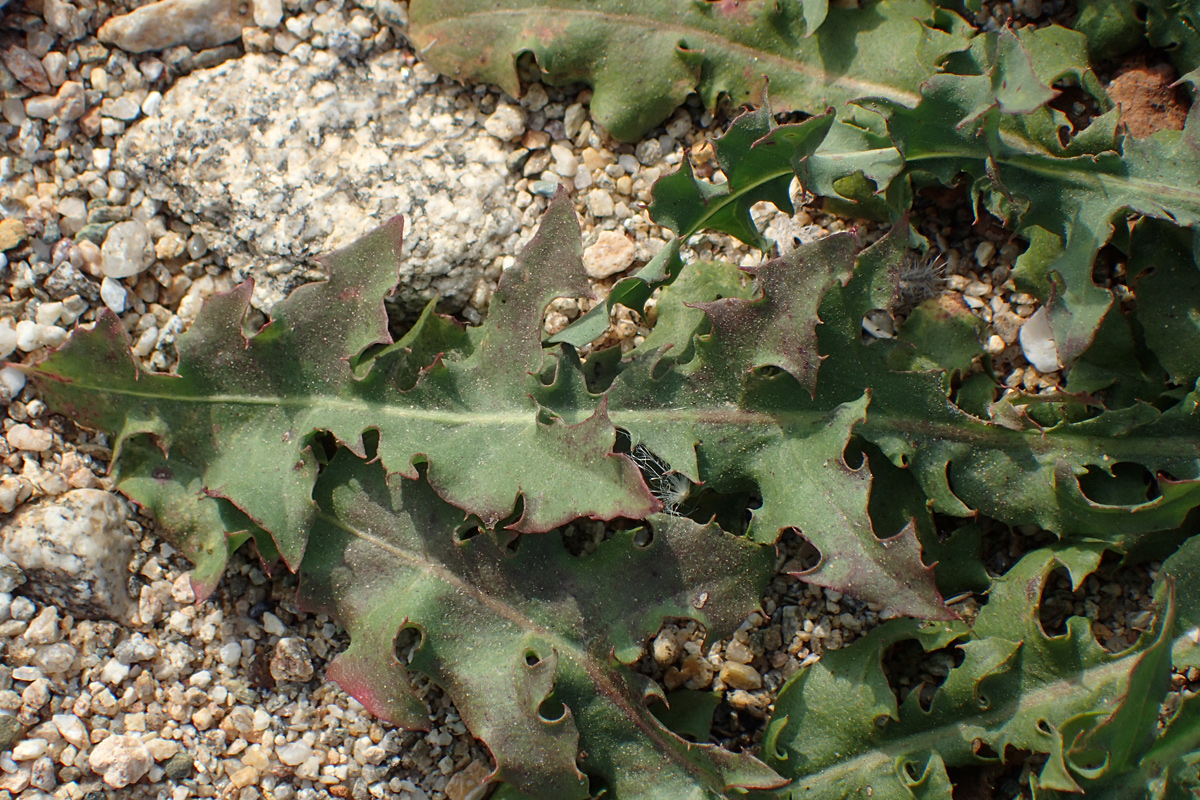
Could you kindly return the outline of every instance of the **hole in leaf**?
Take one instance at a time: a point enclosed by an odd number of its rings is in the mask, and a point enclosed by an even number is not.
[[[319,465],[328,464],[338,450],[337,438],[327,431],[319,430],[312,433],[306,441]]]
[[[896,643],[885,651],[882,657],[883,670],[898,703],[903,703],[912,690],[918,692],[917,699],[921,708],[927,712],[931,709],[933,699],[937,691],[945,681],[951,670],[961,665],[966,656],[956,644],[927,653],[916,639],[907,639]]]
[[[654,532],[651,525],[646,524],[635,532],[633,539],[633,544],[636,549],[646,549],[652,544],[654,537]]]
[[[771,379],[785,373],[783,369],[775,365],[766,365],[755,367],[751,372],[757,377],[763,379]]]
[[[530,667],[533,667],[540,663],[542,659],[535,650],[530,649],[525,652],[524,656],[526,665]]]
[[[538,714],[540,719],[545,722],[552,723],[562,720],[566,713],[566,708],[562,701],[557,698],[553,692],[538,706]]]
[[[1043,718],[1039,718],[1035,724],[1039,731],[1047,735],[1053,735],[1053,730],[1048,721]]]
[[[981,739],[976,738],[972,742],[972,750],[976,756],[986,760],[999,760],[999,754],[989,745]]]
[[[609,797],[607,782],[602,777],[591,775],[587,775],[589,796],[595,798],[600,798]],[[580,762],[585,762],[587,756],[586,752],[581,751],[579,756]]]
[[[598,520],[578,519],[560,529],[564,548],[574,557],[584,557],[594,552],[601,543],[609,539],[616,530],[624,530],[643,525],[643,522],[618,519],[606,523]]]
[[[364,450],[367,461],[371,461],[376,458],[378,451],[378,446],[380,439],[380,433],[378,428],[370,428],[363,431],[361,437]]]
[[[805,572],[816,568],[820,563],[822,557],[820,551],[805,537],[796,528],[789,528],[784,530],[779,543],[780,548],[790,549],[789,539],[798,540],[796,547],[796,553],[786,566],[785,570],[790,573]]]
[[[995,760],[991,764],[954,767],[947,766],[947,774],[953,787],[951,796],[953,800],[1012,800],[1029,797],[1030,775],[1038,775],[1047,758],[1044,754],[1034,754],[1007,746],[1003,760],[985,743],[982,750]]]
[[[1065,636],[1067,632],[1067,620],[1072,616],[1083,616],[1084,612],[1082,597],[1077,600],[1072,588],[1069,573],[1065,568],[1059,567],[1050,573],[1043,582],[1038,609],[1038,621],[1043,633],[1050,638]]]
[[[509,526],[515,524],[523,516],[525,503],[523,494],[518,494],[515,500],[513,512],[499,521],[494,528],[498,534]]]
[[[1118,566],[1122,557],[1106,551],[1097,570],[1085,579],[1078,590],[1072,590],[1069,575],[1064,568],[1057,568],[1048,575],[1042,587],[1038,612],[1039,625],[1046,636],[1053,638],[1067,635],[1070,629],[1069,618],[1082,616],[1089,622],[1092,636],[1103,649],[1111,653],[1123,652],[1133,646],[1146,631],[1153,631],[1157,622],[1153,600],[1152,581],[1146,571]]]
[[[861,338],[864,343],[869,344],[877,340],[886,340],[893,339],[896,334],[896,327],[894,318],[889,312],[883,309],[872,309],[863,316],[861,322],[862,333]]]
[[[457,530],[455,536],[455,540],[460,543],[464,543],[480,535],[484,532],[482,527],[478,525],[473,525]]]
[[[1086,497],[1093,502],[1105,505],[1138,505],[1153,501],[1161,496],[1157,480],[1152,473],[1139,463],[1122,462],[1113,466],[1111,475],[1096,467],[1089,467],[1087,472],[1079,478],[1080,487]]]
[[[393,642],[393,654],[397,661],[403,664],[409,664],[424,641],[424,634],[418,627],[411,625],[406,625],[399,630]]]
[[[982,539],[983,547],[982,560],[989,574],[997,577],[1005,575],[1025,554],[1039,548],[1053,544],[1057,539],[1054,535],[1034,526],[1020,526],[1013,528],[988,517],[980,517],[979,522],[984,526]]]
[[[586,386],[592,394],[602,394],[608,390],[623,368],[621,347],[615,346],[592,352],[582,364],[582,370]]]
[[[1088,127],[1101,110],[1095,98],[1093,97],[1079,85],[1062,80],[1055,83],[1054,87],[1060,93],[1048,103],[1049,107],[1057,110],[1066,116],[1072,126],[1068,140],[1081,131]],[[1066,148],[1067,144],[1062,142],[1062,132],[1059,133],[1060,143]]]

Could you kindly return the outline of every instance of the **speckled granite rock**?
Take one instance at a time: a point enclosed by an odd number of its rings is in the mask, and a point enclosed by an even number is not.
[[[485,266],[512,251],[520,214],[512,205],[506,147],[486,131],[473,104],[457,109],[450,92],[431,83],[428,74],[405,65],[403,53],[392,51],[355,65],[340,63],[326,51],[309,53],[304,64],[291,57],[253,54],[183,78],[165,95],[159,113],[133,127],[123,139],[120,154],[148,190],[205,235],[210,248],[224,253],[237,275],[252,274],[257,279],[254,304],[267,309],[284,296],[309,258],[345,245],[398,212],[406,216],[406,246],[398,300],[411,311],[440,294],[444,310],[457,310],[466,304]]]
[[[127,567],[136,546],[125,524],[126,516],[123,504],[111,493],[94,489],[75,489],[56,497],[28,505],[18,510],[0,530],[0,553],[9,558],[22,570],[26,581],[17,591],[36,600],[56,605],[77,618],[128,620],[131,608],[126,588]]]

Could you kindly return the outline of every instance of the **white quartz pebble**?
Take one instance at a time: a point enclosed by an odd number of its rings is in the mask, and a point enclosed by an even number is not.
[[[110,277],[105,277],[101,284],[101,298],[106,306],[114,313],[119,314],[123,313],[126,307],[127,301],[127,292],[120,282]]]
[[[41,338],[38,324],[31,320],[23,320],[17,323],[16,330],[16,347],[22,351],[29,352],[34,350],[41,346]]]

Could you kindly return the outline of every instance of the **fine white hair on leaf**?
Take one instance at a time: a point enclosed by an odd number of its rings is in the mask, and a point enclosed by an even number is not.
[[[681,507],[690,496],[695,484],[685,475],[672,469],[668,463],[641,444],[636,444],[629,453],[630,457],[638,467],[651,491],[663,506],[663,512],[682,517]]]
[[[896,284],[896,296],[899,306],[904,307],[914,306],[937,295],[940,291],[944,279],[945,261],[939,254],[932,251],[921,255],[910,253],[906,255],[899,269]]]

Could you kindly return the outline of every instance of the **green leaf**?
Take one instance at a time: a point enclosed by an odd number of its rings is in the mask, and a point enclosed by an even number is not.
[[[1078,791],[1081,764],[1075,759],[1102,746],[1119,747],[1097,733],[1107,722],[1157,710],[1156,700],[1144,709],[1139,703],[1164,674],[1162,654],[1170,650],[1169,623],[1162,619],[1128,651],[1110,655],[1095,642],[1086,618],[1070,617],[1065,635],[1049,638],[1039,625],[1037,601],[1044,580],[1057,564],[1070,565],[1077,585],[1098,561],[1098,553],[1044,550],[1033,551],[995,584],[972,629],[960,623],[888,622],[845,649],[826,653],[819,662],[794,676],[782,690],[764,740],[765,757],[780,773],[793,778],[786,797],[841,798],[869,785],[875,799],[947,796],[922,794],[931,786],[950,787],[946,768],[1002,763],[1009,747],[1049,756],[1034,784],[1039,790]],[[916,688],[898,703],[887,682],[881,659],[890,646],[911,638],[927,652],[951,646],[962,656],[924,704]],[[1170,603],[1161,611],[1170,619]]]
[[[798,123],[776,126],[767,107],[741,114],[713,146],[726,181],[720,184],[696,178],[686,158],[679,170],[658,180],[653,187],[649,211],[653,220],[677,233],[674,239],[636,274],[615,284],[603,306],[597,306],[548,341],[581,347],[599,337],[607,328],[609,311],[618,303],[640,312],[656,287],[673,282],[684,267],[679,255],[681,244],[694,234],[706,229],[723,231],[763,250],[771,246],[756,228],[749,213],[753,204],[767,200],[788,213],[793,212],[789,189],[797,167],[820,144],[833,119],[830,113]]]
[[[652,709],[659,720],[671,730],[694,741],[705,741],[710,737],[713,715],[721,701],[720,695],[714,692],[709,692],[682,689],[666,694],[661,704],[655,705]]]
[[[586,775],[601,778],[614,798],[721,797],[731,787],[770,788],[783,782],[753,757],[686,742],[665,728],[647,708],[662,690],[627,668],[666,617],[697,619],[715,637],[727,635],[756,604],[773,570],[774,551],[681,518],[657,516],[649,519],[652,541],[640,546],[633,530],[619,533],[588,556],[572,556],[557,535],[521,536],[507,549],[483,534],[462,540],[462,513],[437,497],[424,480],[386,480],[383,469],[342,450],[322,475],[314,493],[320,508],[302,570],[300,597],[308,607],[329,612],[350,631],[352,645],[331,664],[327,674],[357,696],[372,713],[411,728],[427,726],[424,708],[412,689],[412,671],[425,673],[451,694],[466,725],[493,751],[499,778],[538,798],[588,798]],[[417,632],[421,644],[408,664],[394,652],[397,635],[407,627]]]
[[[752,300],[733,298],[685,305],[705,310],[712,322],[713,333],[695,339],[696,359],[664,369],[644,356],[619,375],[608,394],[614,422],[675,470],[709,490],[728,495],[755,489],[763,505],[754,511],[747,535],[758,541],[773,543],[784,528],[798,528],[822,554],[822,562],[803,578],[907,614],[938,618],[951,616],[941,603],[911,526],[885,533],[895,535],[880,541],[866,512],[870,480],[868,468],[850,469],[843,456],[850,434],[862,420],[869,401],[865,395],[831,404],[817,404],[808,398],[820,364],[815,345],[816,306],[826,289],[848,278],[854,238],[841,233],[801,247],[758,268],[744,270],[757,278],[758,296]],[[673,302],[687,302],[676,292],[660,297],[660,314]]]
[[[521,93],[515,62],[521,53],[533,53],[545,81],[554,85],[582,82],[593,87],[592,116],[618,139],[634,141],[664,119],[695,90],[710,109],[726,96],[733,106],[759,102],[769,81],[772,101],[779,110],[819,111],[865,95],[888,97],[902,104],[916,104],[918,87],[939,54],[964,47],[965,22],[925,0],[874,1],[861,8],[829,7],[822,23],[826,0],[779,0],[775,2],[668,2],[629,4],[620,0],[413,0],[409,36],[423,59],[436,69],[455,78],[495,83],[515,98]]]
[[[948,373],[966,373],[975,359],[984,353],[979,339],[983,331],[983,323],[961,300],[944,295],[938,298],[925,301],[908,316],[898,337],[900,341],[912,344],[914,349],[909,353],[897,350],[892,364],[895,368],[907,371],[940,369]]]
[[[331,267],[330,280],[301,287],[275,309],[273,322],[248,340],[242,326],[253,285],[247,282],[227,294],[211,297],[190,330],[178,339],[179,375],[153,375],[143,372],[130,357],[128,336],[116,316],[104,311],[90,335],[74,335],[66,345],[28,373],[47,399],[82,424],[115,433],[114,449],[118,459],[130,437],[149,434],[172,463],[159,479],[178,484],[168,491],[196,495],[198,478],[206,495],[227,499],[273,535],[286,562],[294,569],[302,557],[306,533],[316,512],[310,494],[319,466],[309,445],[311,434],[324,429],[361,454],[361,433],[379,422],[363,405],[354,414],[345,402],[345,392],[356,383],[348,359],[372,345],[389,341],[383,301],[396,282],[402,227],[399,216],[380,229],[323,261]],[[211,538],[199,550],[218,551]],[[194,524],[181,518],[180,527]]]
[[[1138,49],[1147,43],[1165,52],[1182,74],[1200,67],[1200,9],[1187,0],[1080,0],[1078,16],[1072,26],[1087,37],[1089,51],[1095,58],[1112,59]]]
[[[1011,525],[1033,524],[1064,536],[1082,536],[1106,541],[1123,550],[1134,546],[1147,534],[1177,528],[1200,500],[1200,393],[1192,392],[1163,411],[1142,402],[1124,409],[1100,410],[1081,420],[1064,419],[1048,427],[1037,423],[1024,412],[1002,404],[993,405],[991,420],[969,415],[948,399],[943,377],[937,372],[903,372],[892,369],[894,351],[907,346],[894,340],[864,343],[860,323],[866,312],[889,305],[907,248],[909,231],[901,225],[860,254],[851,281],[829,289],[821,306],[820,350],[824,359],[818,376],[816,403],[827,408],[854,400],[866,387],[871,398],[865,421],[854,431],[880,448],[896,466],[911,470],[935,512],[963,516],[981,513]],[[1088,497],[1081,482],[1091,475],[1109,475],[1120,462],[1141,466],[1154,482],[1137,498]]]
[[[629,356],[634,358],[657,351],[663,351],[663,355],[681,363],[688,361],[694,356],[693,339],[698,334],[708,332],[706,325],[707,316],[698,305],[724,298],[750,299],[755,291],[748,274],[730,265],[717,262],[696,262],[689,265],[674,283],[661,289],[661,299],[656,305],[657,321],[642,343],[629,352]]]
[[[1171,587],[1177,600],[1176,639],[1173,646],[1171,658],[1176,668],[1200,667],[1200,539],[1193,537],[1180,547],[1178,551],[1164,562],[1159,577],[1159,582]]]
[[[1192,228],[1200,218],[1200,159],[1195,138],[1198,123],[1190,120],[1185,131],[1162,131],[1144,140],[1116,137],[1116,110],[1101,114],[1085,130],[1072,134],[1069,119],[1046,103],[1054,95],[1045,88],[1064,78],[1081,84],[1104,110],[1112,107],[1087,65],[1082,36],[1054,27],[977,36],[964,59],[976,73],[935,75],[923,86],[921,102],[916,107],[886,99],[858,101],[859,105],[883,115],[894,146],[904,160],[904,175],[951,185],[966,172],[978,203],[1009,222],[1022,234],[1057,237],[1063,248],[1038,262],[1031,256],[1024,259],[1024,270],[1037,269],[1029,278],[1044,284],[1060,362],[1068,366],[1086,349],[1112,303],[1111,292],[1092,283],[1092,266],[1097,252],[1110,239],[1115,222],[1135,213]],[[878,177],[895,172],[895,152],[864,136],[858,156],[842,152],[843,177],[871,168]],[[835,198],[837,172],[819,162],[821,191]]]
[[[679,170],[660,179],[654,186],[649,211],[654,221],[674,231],[682,240],[703,229],[725,232],[765,251],[770,246],[751,221],[750,210],[756,202],[769,201],[790,215],[793,210],[788,187],[794,174],[793,165],[812,152],[824,137],[834,119],[830,113],[798,123],[775,126],[766,107],[741,115],[725,134],[715,141],[714,150],[727,180],[721,183],[697,180],[687,159]]]
[[[273,536],[288,566],[298,565],[315,510],[310,493],[319,467],[309,444],[314,433],[326,431],[361,456],[364,431],[381,430],[379,454],[388,471],[415,477],[414,461],[428,461],[430,481],[443,496],[490,525],[511,516],[519,497],[524,511],[511,529],[543,532],[580,516],[643,518],[659,506],[632,462],[611,452],[616,434],[601,405],[574,426],[552,418],[533,397],[555,389],[539,382],[544,366],[540,338],[542,309],[556,296],[587,293],[577,221],[564,193],[550,208],[540,231],[499,284],[486,331],[468,356],[422,364],[419,381],[409,389],[416,363],[445,350],[414,338],[378,352],[364,377],[356,377],[349,361],[372,345],[389,340],[382,300],[395,284],[400,221],[327,258],[330,280],[301,287],[276,308],[271,324],[248,340],[241,331],[251,284],[213,298],[181,343],[179,376],[149,375],[134,367],[123,328],[113,315],[103,315],[92,335],[78,336],[30,373],[49,399],[84,424],[116,432],[118,454],[131,435],[152,434],[171,461],[180,458],[178,490],[195,493],[197,477],[208,495],[226,498]],[[438,344],[467,345],[454,326],[433,323],[426,314],[420,328]]]
[[[1193,386],[1200,375],[1200,268],[1195,259],[1192,237],[1187,231],[1151,220],[1145,220],[1135,226],[1130,252],[1129,273],[1137,301],[1137,317],[1143,329],[1147,346],[1151,349],[1176,385]]]

